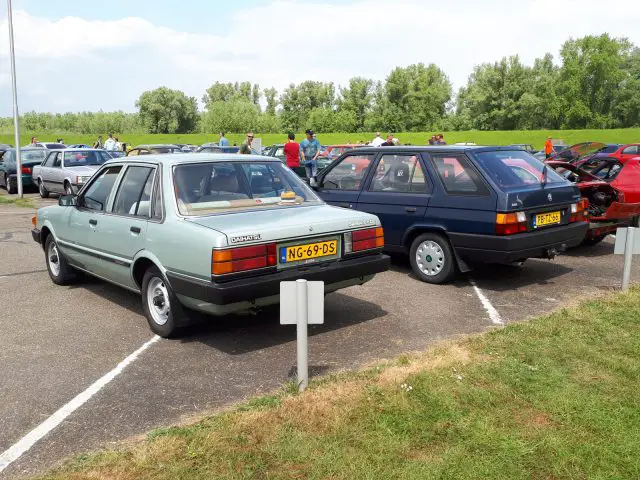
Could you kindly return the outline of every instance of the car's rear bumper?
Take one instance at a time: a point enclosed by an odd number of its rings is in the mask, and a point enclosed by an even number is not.
[[[203,281],[187,277],[167,271],[167,278],[173,290],[177,295],[181,295],[217,305],[225,305],[240,302],[250,301],[279,294],[280,288],[280,282],[301,279],[312,281],[324,281],[327,285],[351,279],[368,277],[388,270],[390,263],[389,257],[382,254],[374,254],[335,262],[307,266],[285,270],[261,276],[246,278],[219,283],[212,281]]]
[[[580,244],[585,237],[589,226],[587,222],[580,222],[559,227],[508,236],[486,235],[466,234],[449,232],[449,236],[458,256],[467,261],[490,263],[510,263],[524,260],[528,258],[551,258],[557,253]]]

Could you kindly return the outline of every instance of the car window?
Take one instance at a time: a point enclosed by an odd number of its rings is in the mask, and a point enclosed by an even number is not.
[[[322,188],[329,190],[360,190],[362,183],[366,177],[370,166],[376,154],[353,154],[345,157],[324,176],[322,183]]]
[[[60,153],[57,152],[53,152],[49,154],[43,163],[43,166],[48,167],[52,167],[54,162],[55,157]]]
[[[630,146],[623,149],[622,154],[634,154],[638,153],[638,147],[636,146]]]
[[[4,163],[9,164],[13,164],[14,152],[11,150],[7,151],[6,151],[2,157],[3,164]]]
[[[162,190],[162,186],[160,180],[160,173],[161,172],[157,171],[155,177],[153,196],[152,204],[152,208],[151,215],[153,219],[158,220],[162,219],[163,213]]]
[[[100,173],[99,174],[82,195],[79,201],[79,206],[89,209],[99,211],[104,211],[110,194],[116,180],[123,166],[113,166],[107,168]]]
[[[603,180],[612,180],[619,174],[623,167],[619,162],[604,161],[594,168],[591,172],[594,175]]]
[[[89,150],[91,151],[86,151],[64,152],[64,163],[65,167],[91,166],[95,166],[100,165],[105,162],[100,152]]]
[[[484,195],[488,194],[487,188],[479,177],[478,173],[473,168],[469,160],[465,155],[443,154],[436,154],[431,157],[447,193],[459,195]]]
[[[44,149],[30,149],[21,151],[21,158],[22,162],[35,162],[37,161],[42,162],[45,158],[49,151]]]
[[[371,183],[369,190],[376,192],[407,192],[424,193],[428,191],[428,187],[424,171],[418,159],[417,155],[399,155],[389,154],[382,157],[378,164],[376,171],[376,176]]]
[[[261,162],[251,161],[189,163],[176,166],[173,172],[174,189],[176,193],[179,212],[183,215],[202,215],[268,208],[292,208],[298,206],[316,205],[323,203],[297,175],[284,166],[281,162]]]
[[[552,168],[548,168],[540,161],[526,152],[518,151],[491,151],[478,153],[476,157],[480,165],[486,174],[502,189],[506,190],[531,185],[536,185],[544,183],[550,184],[559,183],[563,183],[567,180],[555,172]]]
[[[61,167],[61,156],[60,152],[56,152],[53,156],[53,158],[52,167],[57,168]]]
[[[113,207],[113,213],[120,215],[130,215],[148,217],[150,212],[150,203],[151,191],[153,183],[153,174],[154,169],[150,167],[134,166],[130,166],[126,170],[118,190]]]
[[[103,151],[99,151],[101,152],[98,152],[101,158],[101,163],[103,163],[113,158],[107,153]]]

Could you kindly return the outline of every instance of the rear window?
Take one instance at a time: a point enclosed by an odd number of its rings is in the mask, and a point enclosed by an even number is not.
[[[23,162],[30,162],[39,161],[39,162],[43,161],[46,156],[49,152],[46,150],[22,150],[20,154],[21,160]]]
[[[282,208],[292,208],[297,206],[322,204],[322,202],[302,180],[279,162],[253,162],[208,162],[178,165],[174,169],[173,181],[178,203],[178,209],[181,214],[187,216],[207,215],[259,209]]]
[[[542,184],[546,175],[546,184],[563,183],[567,181],[551,168],[546,168],[543,163],[528,153],[523,151],[515,150],[513,151],[497,151],[477,153],[475,156],[482,168],[491,179],[502,189],[510,189]]]

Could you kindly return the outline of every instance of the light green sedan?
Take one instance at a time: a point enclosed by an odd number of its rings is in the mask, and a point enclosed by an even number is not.
[[[39,209],[34,220],[33,239],[43,246],[48,273],[55,284],[62,285],[78,280],[77,271],[85,272],[140,294],[144,311],[151,329],[163,337],[173,336],[188,323],[191,309],[215,315],[251,311],[279,302],[279,282],[300,279],[324,281],[326,293],[350,286],[363,284],[389,267],[389,258],[382,254],[384,238],[379,218],[366,213],[328,206],[302,181],[278,160],[259,155],[197,154],[154,155],[115,159],[103,164],[77,195],[60,197],[58,205]]]

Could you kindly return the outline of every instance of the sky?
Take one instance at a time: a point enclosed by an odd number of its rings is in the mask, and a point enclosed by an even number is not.
[[[286,86],[306,80],[329,81],[342,86],[354,75],[383,80],[394,67],[419,63],[436,63],[449,77],[456,90],[465,84],[475,65],[517,54],[527,64],[549,52],[557,59],[561,45],[567,38],[607,32],[615,37],[626,37],[640,47],[640,8],[637,0],[456,0],[445,2],[409,0],[112,0],[105,2],[90,0],[13,0],[18,96],[20,112],[113,111],[135,111],[135,101],[143,91],[166,85],[199,99],[214,81],[247,81],[282,91]],[[12,115],[7,11],[5,2],[0,2],[0,116]]]

